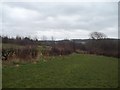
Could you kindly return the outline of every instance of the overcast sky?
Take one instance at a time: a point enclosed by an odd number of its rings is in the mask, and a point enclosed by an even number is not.
[[[48,37],[47,38],[47,39],[51,39],[52,35],[56,40],[61,39],[80,39],[89,38],[89,33],[96,31],[101,32],[105,34],[110,38],[117,38],[118,36],[118,3],[116,2],[91,2],[67,3],[52,3],[54,2],[50,3],[46,2],[45,3],[37,2],[7,2],[2,4],[2,12],[0,12],[0,15],[2,15],[2,23],[0,23],[0,24],[2,27],[2,35],[7,35],[13,37],[17,36],[15,35],[24,36],[31,36],[31,38],[38,37],[36,38],[40,39],[44,36]],[[1,8],[1,4],[0,6]]]

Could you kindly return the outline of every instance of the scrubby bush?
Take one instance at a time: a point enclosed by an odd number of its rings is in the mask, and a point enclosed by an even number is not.
[[[7,60],[17,59],[24,60],[28,60],[28,61],[32,59],[36,59],[38,55],[38,51],[36,47],[29,47],[31,48],[27,47],[23,47],[25,48],[21,48],[15,49],[17,48],[12,48],[2,49],[2,60],[6,60],[9,61]]]
[[[119,52],[118,43],[118,41],[117,40],[105,39],[101,39],[97,40],[89,40],[86,44],[86,50],[91,54],[95,54],[107,56],[115,57],[119,57],[120,56],[118,52]]]

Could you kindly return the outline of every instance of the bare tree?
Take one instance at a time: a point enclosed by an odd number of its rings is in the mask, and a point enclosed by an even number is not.
[[[54,37],[52,36],[51,35],[51,40],[54,41]]]
[[[33,39],[33,40],[38,41],[38,36],[34,36]]]
[[[52,44],[52,48],[55,48],[55,41],[53,36],[51,36]]]
[[[104,33],[98,32],[94,32],[90,33],[90,38],[93,39],[103,39],[107,37]]]
[[[47,37],[44,35],[43,34],[42,40],[45,41],[47,40]]]

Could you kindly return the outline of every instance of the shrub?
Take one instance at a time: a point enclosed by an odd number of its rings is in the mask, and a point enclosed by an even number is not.
[[[2,60],[8,60],[6,61],[10,60],[15,59],[27,60],[36,59],[38,55],[38,51],[36,47],[29,47],[31,48],[27,47],[23,47],[25,48],[21,48],[15,49],[17,48],[12,48],[2,49]]]

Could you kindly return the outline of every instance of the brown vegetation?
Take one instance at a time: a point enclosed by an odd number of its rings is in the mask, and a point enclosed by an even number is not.
[[[38,55],[38,49],[37,51],[36,47],[32,46],[30,47],[26,46],[23,48],[17,48],[19,49],[12,48],[2,49],[2,60],[11,60],[15,59],[28,60],[28,61],[32,59],[36,59]]]
[[[29,61],[33,59],[37,59],[39,56],[43,56],[46,60],[49,56],[55,56],[68,55],[75,52],[75,53],[86,54],[92,54],[103,55],[107,56],[118,57],[120,56],[118,52],[119,50],[118,45],[120,41],[116,39],[112,39],[104,38],[107,36],[103,35],[105,34],[99,33],[94,32],[90,34],[90,35],[92,39],[88,39],[82,43],[78,40],[79,41],[71,40],[65,40],[57,41],[57,42],[53,40],[49,42],[45,40],[46,41],[42,41],[42,42],[36,39],[37,40],[33,40],[27,37],[23,38],[19,37],[13,38],[9,38],[6,36],[4,37],[0,37],[1,38],[2,38],[2,42],[8,44],[20,45],[22,47],[16,47],[18,48],[11,47],[3,48],[1,49],[2,55],[2,60],[5,61],[18,59],[22,60]],[[42,49],[43,47],[43,50],[38,50],[38,48],[40,45]]]

